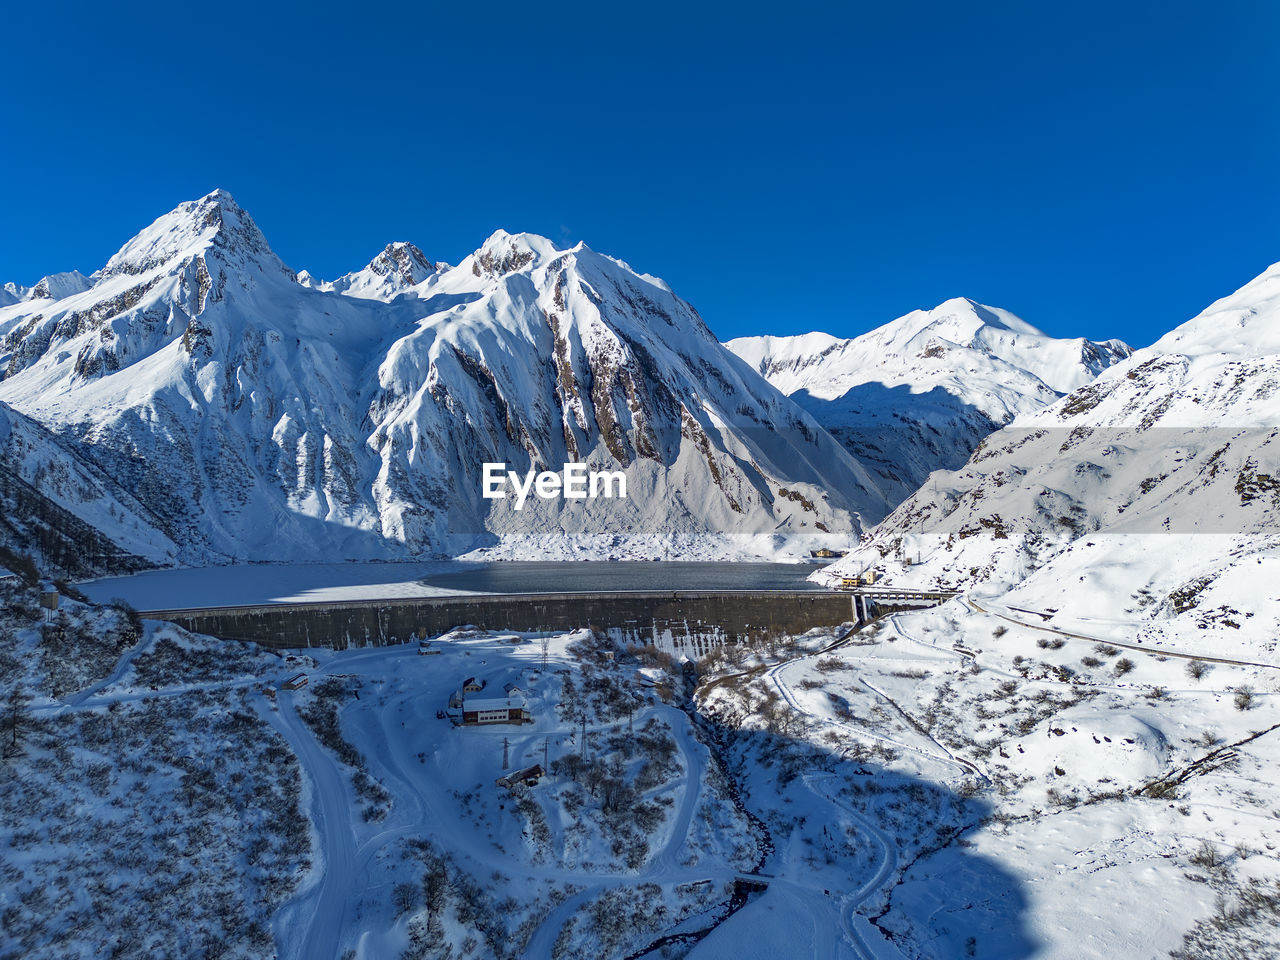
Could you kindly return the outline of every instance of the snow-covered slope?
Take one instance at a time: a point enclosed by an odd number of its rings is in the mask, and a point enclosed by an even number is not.
[[[0,399],[52,429],[136,495],[191,562],[424,556],[495,544],[544,556],[588,549],[630,555],[723,550],[708,533],[762,536],[754,548],[773,549],[777,536],[856,532],[856,512],[880,517],[890,506],[871,478],[809,417],[721,346],[693,309],[661,282],[582,245],[563,251],[542,237],[498,233],[457,267],[436,271],[413,247],[393,245],[342,287],[309,287],[276,257],[252,219],[222,190],[165,214],[122,248],[84,290],[55,301],[25,301],[0,309]],[[522,475],[532,467],[555,470],[571,460],[627,473],[627,500],[528,500],[481,500],[481,463],[505,462]]]
[[[1025,915],[1038,927],[1036,956],[1274,956],[1280,900],[1275,858],[1251,853],[1275,850],[1274,818],[1254,812],[1275,807],[1280,649],[1280,270],[1280,263],[1164,337],[1038,413],[1026,414],[988,438],[960,472],[941,472],[872,531],[870,539],[822,576],[880,568],[892,584],[962,586],[966,594],[935,610],[892,617],[898,639],[956,656],[957,664],[932,690],[921,670],[897,703],[929,725],[937,740],[966,755],[990,777],[993,829],[973,832],[971,849],[1009,865],[1030,902]],[[884,922],[901,936],[943,945],[933,955],[958,956],[963,942],[982,943],[1016,898],[988,897],[984,882],[945,851],[914,864],[895,891]],[[970,891],[966,919],[936,909],[939,889]]]
[[[498,232],[456,268],[419,286],[419,295],[441,303],[441,309],[392,347],[379,369],[378,426],[371,442],[381,452],[382,466],[374,490],[381,504],[437,505],[434,521],[455,533],[471,533],[478,518],[532,539],[554,532],[603,533],[619,538],[660,537],[710,530],[744,533],[850,531],[850,511],[877,513],[885,502],[871,480],[815,423],[722,348],[695,311],[660,282],[582,245],[562,251],[544,238]],[[510,498],[489,509],[478,500],[480,463],[503,462],[551,467],[574,461],[627,470],[627,501],[530,501],[517,513]],[[424,510],[399,513],[406,537],[427,518]],[[459,496],[444,498],[435,489],[441,475],[452,477]],[[434,474],[415,467],[423,462],[440,464]]]
[[[725,344],[813,415],[867,466],[897,502],[915,490],[933,470],[959,468],[984,436],[1021,414],[1036,410],[1089,381],[1132,351],[1122,342],[1051,338],[1007,311],[958,297],[929,310],[917,310],[855,339],[839,339],[820,332],[791,337],[750,337]]]
[[[39,425],[0,402],[0,545],[15,553],[39,556],[53,572],[76,577],[111,571],[124,571],[171,561],[177,554],[177,547],[155,526],[146,509],[128,492]]]
[[[1095,617],[1183,618],[1205,628],[1225,619],[1261,639],[1280,624],[1280,599],[1272,597],[1280,553],[1280,264],[1157,341],[1040,412],[1023,416],[988,438],[960,472],[938,474],[877,527],[870,542],[831,569],[835,573],[878,564],[898,582],[982,585],[986,595],[1011,590],[1011,602]],[[923,561],[903,569],[901,557]]]

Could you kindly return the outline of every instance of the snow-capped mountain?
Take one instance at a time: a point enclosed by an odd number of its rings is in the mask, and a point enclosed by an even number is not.
[[[439,270],[414,248],[397,243],[339,286],[309,286],[276,257],[254,221],[222,190],[165,214],[125,245],[83,290],[57,300],[23,301],[0,309],[0,399],[44,425],[136,496],[180,550],[181,560],[418,557],[503,542],[547,556],[589,537],[607,553],[660,554],[667,548],[713,550],[708,534],[775,536],[855,532],[858,512],[879,517],[891,506],[870,477],[808,416],[720,345],[698,315],[663,283],[580,244],[566,251],[538,236],[497,233],[457,267]],[[588,501],[481,499],[482,463],[504,462],[517,473],[575,462],[626,473],[627,499]]]
[[[898,583],[982,584],[986,593],[1012,589],[1011,598],[1036,597],[1041,605],[1126,615],[1209,616],[1208,610],[1239,623],[1266,607],[1265,630],[1280,620],[1280,601],[1269,588],[1254,589],[1280,571],[1280,340],[1280,267],[1278,263],[1230,296],[1041,411],[1024,415],[986,439],[961,471],[938,474],[877,527],[871,540],[831,569],[829,575],[880,565]],[[1220,610],[1234,603],[1252,607],[1244,617]]]
[[[807,410],[870,469],[895,502],[913,492],[933,470],[959,468],[984,436],[1015,417],[1040,408],[1095,378],[1101,371],[1133,352],[1118,339],[1104,342],[1051,338],[1011,313],[958,297],[929,310],[917,310],[854,339],[840,339],[820,332],[790,337],[744,337],[725,344],[771,382]]]
[[[30,288],[11,282],[7,282],[0,286],[0,308],[24,301],[57,300],[86,290],[93,286],[94,278],[86,277],[78,271],[71,271],[45,276]]]
[[[442,269],[448,269],[448,265],[433,263],[412,243],[396,242],[387,245],[365,268],[345,275],[334,281],[318,281],[305,270],[298,273],[298,282],[310,288],[341,293],[354,297],[388,301],[427,279]]]

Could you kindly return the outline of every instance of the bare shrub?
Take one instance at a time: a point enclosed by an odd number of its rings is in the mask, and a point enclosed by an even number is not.
[[[1220,868],[1225,862],[1225,858],[1211,841],[1205,839],[1189,859],[1192,864],[1210,870]]]

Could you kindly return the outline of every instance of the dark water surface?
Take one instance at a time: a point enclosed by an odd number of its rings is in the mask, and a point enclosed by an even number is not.
[[[458,564],[454,569],[425,577],[419,582],[432,587],[488,593],[517,593],[770,589],[821,591],[827,589],[805,579],[821,567],[815,564],[794,564],[759,562],[602,561],[512,561]]]
[[[484,593],[529,593],[755,589],[818,590],[804,578],[819,568],[816,564],[787,564],[760,562],[635,562],[631,561],[497,562],[431,561],[400,563],[389,562],[242,565],[154,570],[128,576],[107,578],[81,584],[82,590],[98,603],[121,597],[140,610],[151,610],[293,603],[412,599],[469,592]]]

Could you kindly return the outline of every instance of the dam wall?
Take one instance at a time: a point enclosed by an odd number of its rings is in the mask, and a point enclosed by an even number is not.
[[[494,631],[564,631],[581,628],[620,631],[646,642],[665,636],[719,636],[722,642],[739,642],[764,635],[799,634],[810,629],[869,619],[871,605],[852,594],[805,591],[725,591],[703,592],[666,591],[647,593],[582,594],[470,595],[433,598],[142,611],[144,617],[173,621],[190,631],[255,643],[271,649],[318,647],[340,649],[401,643],[437,636],[457,626],[470,625]]]

